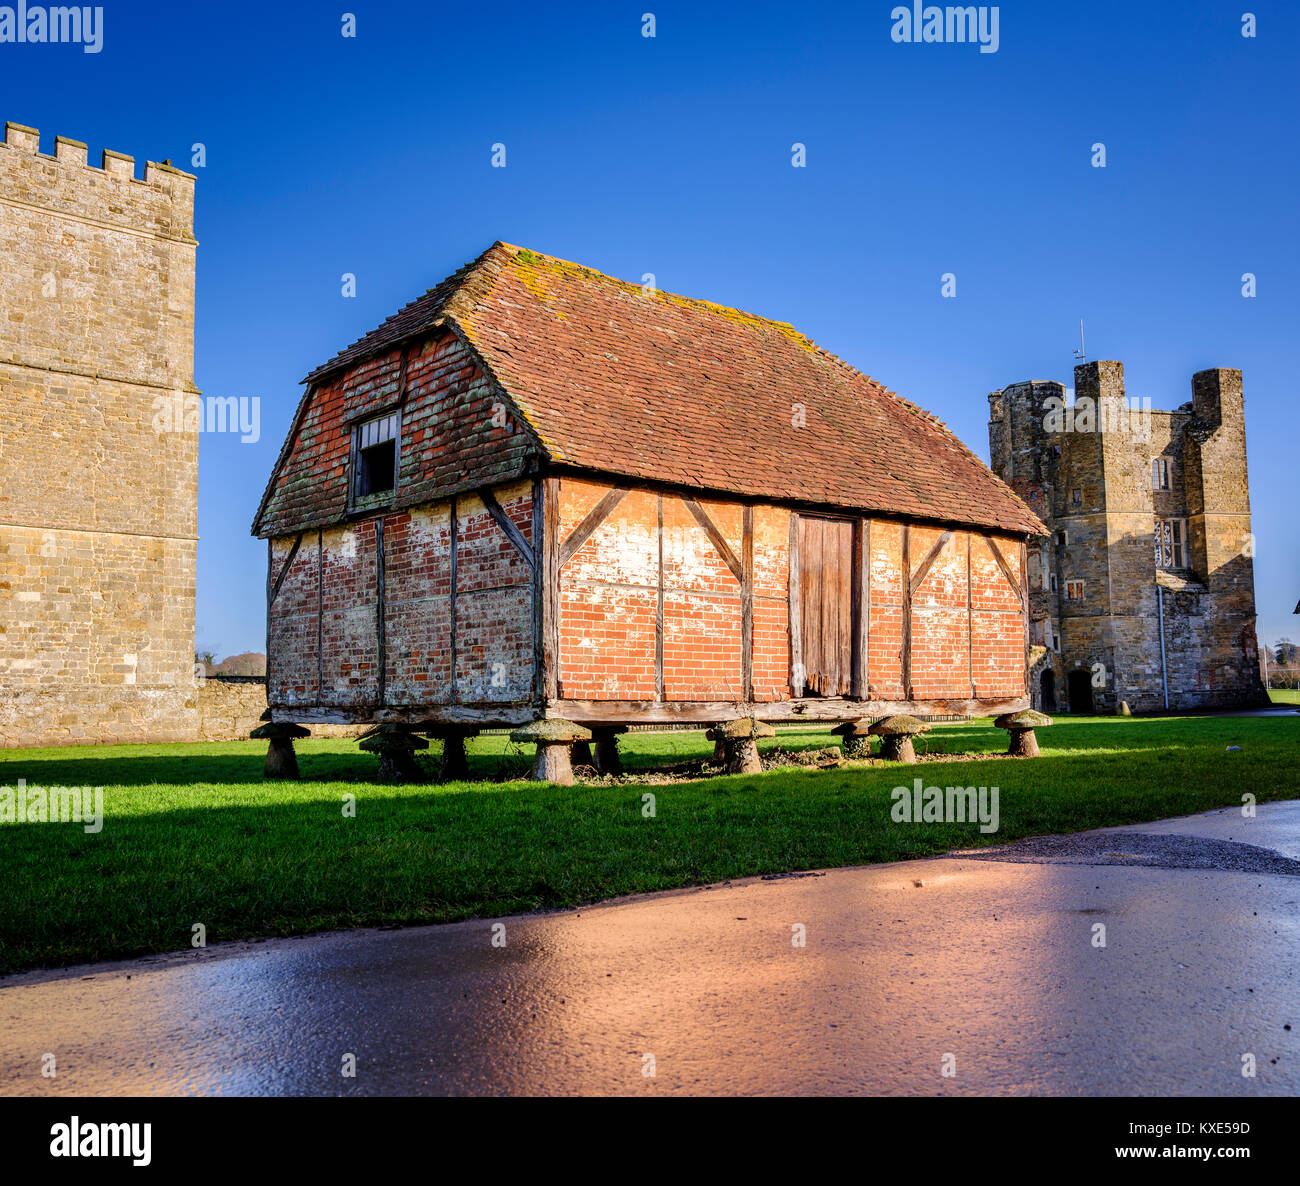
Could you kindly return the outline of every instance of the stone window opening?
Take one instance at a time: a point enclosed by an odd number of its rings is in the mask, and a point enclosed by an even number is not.
[[[1081,506],[1083,501],[1081,488],[1073,488],[1071,496],[1071,502],[1073,506]]]
[[[1160,490],[1167,490],[1171,489],[1169,459],[1165,457],[1158,457],[1153,459],[1152,466],[1152,473],[1153,489]]]
[[[398,460],[399,424],[399,412],[393,412],[361,422],[354,428],[353,451],[353,502],[383,501],[383,496],[391,496],[396,486]]]
[[[1080,601],[1084,599],[1085,582],[1081,580],[1072,580],[1066,582],[1066,590],[1067,600],[1076,601]]]
[[[1155,543],[1154,547],[1156,568],[1164,569],[1181,569],[1188,566],[1187,551],[1187,528],[1185,519],[1157,519],[1155,526]]]

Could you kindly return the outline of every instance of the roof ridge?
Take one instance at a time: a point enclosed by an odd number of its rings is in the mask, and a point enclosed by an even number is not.
[[[656,285],[652,290],[657,298],[683,303],[710,311],[737,314],[746,319],[767,325],[794,336],[812,348],[816,345],[790,322],[758,314],[733,306],[660,288]],[[646,286],[604,272],[599,269],[560,257],[498,241],[494,246],[506,248],[516,260],[522,259],[526,262],[536,259],[560,265],[584,276],[598,277],[638,295],[646,293]]]
[[[317,389],[352,382],[349,373],[369,375],[377,357],[440,333],[453,333],[470,352],[479,374],[543,457],[577,468],[764,497],[858,507],[1033,535],[1044,530],[1034,513],[938,416],[896,392],[784,321],[642,284],[499,239],[311,374],[291,439]],[[274,502],[275,474],[259,510],[258,527]],[[793,429],[809,429],[798,441],[781,429],[788,415]],[[794,410],[806,403],[810,416],[799,422]]]
[[[355,340],[310,372],[301,382],[316,382],[332,372],[362,361],[372,353],[389,348],[405,338],[429,328],[441,316],[454,314],[459,322],[469,300],[470,285],[489,261],[502,254],[525,265],[536,259],[586,277],[597,277],[627,291],[640,295],[645,293],[645,287],[586,265],[497,239],[477,256],[400,308],[373,329]],[[792,323],[724,304],[655,287],[653,291],[655,298],[703,310],[732,320],[738,318],[750,323],[770,328],[795,341],[809,352],[835,359],[834,355],[797,329]],[[384,332],[424,304],[429,304],[428,316],[406,331],[392,336]],[[367,341],[373,341],[373,350],[364,348]],[[920,409],[908,404],[914,410],[925,415]]]
[[[428,326],[461,290],[464,285],[498,248],[511,248],[498,239],[477,256],[464,264],[413,300],[402,306],[373,329],[362,335],[309,373],[301,382],[308,383],[317,381],[329,372],[354,364],[369,356],[371,352],[363,349],[359,353],[353,354],[368,341],[374,339],[374,351],[386,350],[410,334],[401,334],[396,338],[387,337],[383,331],[423,304],[430,304],[428,316],[412,332],[417,333]],[[444,293],[440,300],[436,297],[440,292]]]

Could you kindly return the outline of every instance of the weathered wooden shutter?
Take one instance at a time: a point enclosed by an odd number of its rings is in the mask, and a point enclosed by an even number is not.
[[[802,660],[805,671],[805,693],[823,696],[847,696],[851,686],[853,618],[852,603],[853,527],[851,520],[806,517],[799,518],[799,588]]]

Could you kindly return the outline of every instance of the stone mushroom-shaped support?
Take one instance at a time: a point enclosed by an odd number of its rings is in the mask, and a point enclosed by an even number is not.
[[[1000,715],[995,721],[995,726],[1008,731],[1010,736],[1008,755],[1020,757],[1035,757],[1040,754],[1034,730],[1039,727],[1046,727],[1052,725],[1052,718],[1033,709],[1026,709],[1015,713]]]
[[[762,773],[762,767],[757,748],[758,738],[775,736],[775,728],[752,717],[732,721],[716,726],[706,734],[709,739],[724,745],[727,765],[727,773]]]
[[[458,727],[431,723],[418,726],[415,730],[429,737],[442,739],[442,753],[439,771],[439,780],[445,782],[466,780],[469,775],[466,750],[467,739],[478,735],[478,729],[470,727]]]
[[[257,727],[250,732],[250,738],[258,740],[267,739],[269,744],[264,767],[264,777],[270,779],[282,779],[295,780],[300,777],[293,740],[310,736],[310,730],[298,724],[269,722]]]
[[[570,786],[574,783],[571,758],[571,747],[579,742],[590,742],[592,735],[588,729],[568,721],[553,719],[543,719],[510,733],[511,740],[517,743],[534,743],[536,748],[530,779]]]
[[[885,760],[914,764],[916,759],[912,738],[930,731],[930,725],[912,716],[900,714],[886,717],[872,724],[868,730],[869,735],[880,736],[882,740],[881,757]]]
[[[379,758],[377,781],[392,783],[416,783],[425,781],[425,775],[414,759],[414,750],[428,749],[429,741],[393,724],[380,724],[362,735],[359,741],[359,747],[366,752],[377,754]]]
[[[618,735],[627,732],[627,726],[616,725],[614,726],[592,726],[591,731],[593,737],[595,769],[602,775],[618,775],[622,773],[622,764],[618,744]]]
[[[841,748],[845,758],[870,758],[870,723],[868,719],[855,720],[837,725],[831,732],[841,738]]]

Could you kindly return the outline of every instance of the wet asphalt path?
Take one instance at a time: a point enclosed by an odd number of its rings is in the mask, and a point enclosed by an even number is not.
[[[0,1093],[9,1094],[896,1094],[1300,1095],[1300,802],[1264,805],[1250,822],[1234,810],[1075,837],[1066,844],[1028,840],[991,859],[960,856],[725,885],[624,900],[579,911],[398,930],[337,933],[10,977],[0,983]],[[1256,1078],[1241,1075],[1242,1054],[1255,1055]],[[57,1076],[40,1075],[45,1053],[56,1055]],[[356,1056],[356,1078],[340,1074],[348,1054]],[[505,947],[493,946],[494,923],[504,923]],[[794,946],[796,923],[805,927],[806,945]],[[1105,925],[1105,947],[1095,946],[1096,923]]]

